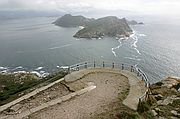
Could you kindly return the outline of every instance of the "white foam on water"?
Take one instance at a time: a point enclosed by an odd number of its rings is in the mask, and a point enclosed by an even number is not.
[[[23,69],[23,67],[21,66],[19,66],[13,69],[11,70]]]
[[[117,55],[115,51],[115,50],[120,48],[122,45],[121,39],[122,41],[121,37],[118,41],[119,43],[119,45],[115,47],[111,48],[111,50],[114,56],[117,57]]]
[[[25,71],[17,71],[12,73],[15,73],[13,74],[24,73],[28,73]]]
[[[5,67],[0,67],[0,70],[7,70],[9,68]]]
[[[39,67],[34,70],[40,70],[44,68],[45,67]]]
[[[135,32],[131,35],[130,36],[134,41],[132,45],[130,46],[135,50],[136,50],[137,53],[141,55],[140,51],[137,49],[137,45],[139,38],[138,40],[138,36],[136,32],[134,31]]]
[[[36,72],[38,71],[31,71],[30,73],[34,74],[39,77],[42,78],[43,78],[49,75],[50,74],[44,71]]]
[[[148,35],[142,34],[138,34],[139,36],[146,37]]]
[[[70,67],[68,66],[61,66],[60,68],[64,69],[68,69]]]
[[[49,48],[47,49],[51,50],[58,49],[70,46],[73,44],[67,44],[65,45],[60,46]]]
[[[141,59],[129,57],[123,57],[127,59],[134,60],[141,61]]]
[[[79,26],[79,30],[80,29],[86,28],[83,26]]]

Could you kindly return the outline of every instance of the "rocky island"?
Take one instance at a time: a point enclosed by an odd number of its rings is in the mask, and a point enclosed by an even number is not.
[[[63,16],[54,22],[54,24],[63,27],[72,27],[83,26],[84,28],[78,31],[73,37],[80,38],[101,38],[105,36],[112,37],[119,37],[117,38],[125,37],[129,37],[130,34],[132,34],[132,30],[129,26],[126,19],[124,18],[120,19],[117,17],[113,16],[109,16],[97,19],[92,19],[86,18],[82,16],[73,16],[68,14]]]
[[[130,25],[144,25],[144,23],[142,22],[138,22],[134,20],[130,20],[132,21],[128,21],[126,22]]]
[[[72,16],[71,14],[67,14],[65,15],[60,18],[59,18],[54,22],[52,23],[58,26],[65,27],[75,27],[82,26],[86,26],[86,24],[94,20],[94,19],[85,18],[85,17],[80,15],[78,16]]]

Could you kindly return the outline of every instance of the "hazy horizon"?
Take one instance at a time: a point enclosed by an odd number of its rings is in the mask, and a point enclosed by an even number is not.
[[[95,0],[97,1],[89,0],[76,0],[76,3],[72,0],[31,0],[30,2],[26,0],[1,0],[0,3],[0,11],[32,11],[59,12],[63,13],[80,14],[98,14],[102,13],[103,14],[107,13],[108,14],[117,14],[137,15],[145,15],[166,16],[171,16],[176,17],[180,16],[180,1],[178,0],[150,0],[152,1],[146,0]]]

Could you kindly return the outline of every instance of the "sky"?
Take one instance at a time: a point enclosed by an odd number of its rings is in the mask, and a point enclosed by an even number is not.
[[[54,10],[64,12],[85,12],[98,10],[111,11],[116,11],[121,10],[138,13],[144,14],[148,14],[167,15],[179,15],[180,17],[180,0],[0,0],[0,10],[27,10],[52,11]]]

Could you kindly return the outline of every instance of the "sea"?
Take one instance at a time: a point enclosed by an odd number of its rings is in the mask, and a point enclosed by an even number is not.
[[[0,72],[21,72],[26,71],[35,72],[40,75],[48,74],[54,71],[58,70],[59,67],[72,65],[80,62],[97,60],[98,61],[106,61],[111,62],[126,63],[140,68],[147,76],[150,82],[153,83],[163,79],[169,76],[180,76],[180,24],[169,24],[161,22],[148,22],[143,25],[139,25],[131,26],[133,33],[130,37],[125,39],[121,39],[105,37],[102,39],[77,39],[72,36],[81,28],[65,28],[53,25],[52,22],[58,18],[52,17],[37,17],[35,18],[14,19],[4,20],[0,20]]]

